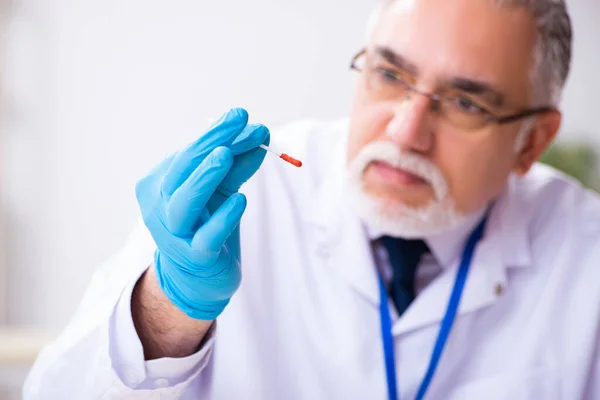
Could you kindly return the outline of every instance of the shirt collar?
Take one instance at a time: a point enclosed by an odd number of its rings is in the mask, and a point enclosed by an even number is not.
[[[440,267],[445,268],[452,265],[461,255],[464,246],[468,237],[483,217],[485,213],[485,208],[468,215],[457,225],[439,232],[424,235],[422,238],[427,244],[432,254],[440,266]],[[369,239],[375,240],[385,235],[373,227],[367,227],[366,229]]]

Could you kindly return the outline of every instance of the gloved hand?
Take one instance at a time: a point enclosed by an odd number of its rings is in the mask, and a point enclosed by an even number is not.
[[[195,142],[184,150],[166,159],[146,177],[136,184],[136,194],[145,224],[153,237],[157,247],[155,254],[155,267],[159,285],[170,301],[190,317],[202,320],[213,320],[221,313],[241,282],[239,223],[246,206],[246,197],[237,191],[260,167],[266,152],[258,147],[261,143],[268,144],[270,131],[262,125],[247,125],[248,115],[244,109],[232,109]]]

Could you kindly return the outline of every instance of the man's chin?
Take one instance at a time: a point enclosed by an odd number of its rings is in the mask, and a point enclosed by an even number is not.
[[[364,195],[371,199],[371,201],[375,207],[385,214],[394,215],[398,214],[400,216],[414,213],[426,208],[434,202],[434,199],[430,196],[408,196],[395,193],[391,193],[373,192],[365,190]]]
[[[356,213],[363,223],[369,228],[386,235],[407,238],[420,238],[443,231],[457,224],[461,219],[451,206],[442,202],[437,202],[431,199],[427,202],[414,205],[410,205],[396,198],[392,197],[372,194],[363,190],[353,192],[351,202]]]

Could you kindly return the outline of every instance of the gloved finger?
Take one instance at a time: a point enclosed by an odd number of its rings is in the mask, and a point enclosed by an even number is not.
[[[136,197],[141,206],[146,197],[153,196],[159,189],[161,184],[162,178],[170,166],[175,156],[176,155],[169,155],[159,164],[153,167],[149,173],[141,179],[136,182],[135,189]]]
[[[201,253],[210,254],[218,254],[228,238],[239,224],[246,207],[246,198],[243,194],[237,193],[231,196],[212,214],[211,218],[198,229],[192,240],[192,247],[196,249],[202,249]]]
[[[172,155],[153,168],[151,172],[137,182],[135,186],[135,194],[137,201],[144,222],[150,229],[149,225],[156,214],[157,204],[160,200],[160,188],[163,177],[170,165],[174,156]]]
[[[222,181],[229,171],[233,163],[233,156],[231,150],[226,147],[217,147],[211,152],[191,174],[187,180],[174,192],[169,201],[166,212],[166,224],[170,232],[176,236],[183,237],[192,236],[200,224],[203,217],[205,217],[202,212],[211,196]]]
[[[264,142],[270,133],[266,126],[259,124],[248,124],[243,131],[239,134],[230,147],[234,156],[237,156],[247,152],[257,147]]]
[[[217,189],[215,193],[210,199],[207,205],[208,211],[213,212],[219,208],[228,197],[239,190],[243,183],[249,180],[257,171],[265,158],[266,151],[257,147],[263,142],[267,146],[270,142],[270,135],[268,129],[261,125],[248,140],[252,145],[250,150],[235,157],[233,164],[229,172]]]
[[[210,152],[217,147],[222,146],[230,146],[236,138],[243,130],[246,126],[248,121],[248,114],[244,109],[238,108],[234,108],[221,117],[214,125],[195,142],[190,145],[176,156],[171,165],[166,175],[162,185],[163,194],[168,196],[172,195],[175,191],[190,175]]]
[[[263,140],[257,144],[254,148],[246,152],[235,157],[233,165],[229,172],[217,189],[221,194],[229,195],[238,191],[242,185],[250,179],[258,170],[262,164],[266,155],[266,151],[258,147],[261,143],[267,145],[270,143],[270,136],[267,129],[265,128],[266,133],[260,137]]]
[[[264,160],[267,151],[260,148],[255,148],[234,158],[234,162],[229,172],[208,202],[207,207],[210,212],[213,212],[220,207],[227,198],[238,191],[242,185],[252,177],[257,171]],[[263,141],[264,145],[269,145],[270,137],[268,134]]]

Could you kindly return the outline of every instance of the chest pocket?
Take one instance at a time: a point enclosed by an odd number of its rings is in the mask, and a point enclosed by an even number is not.
[[[557,369],[549,369],[525,370],[512,372],[509,374],[498,375],[490,378],[483,379],[468,383],[452,391],[449,396],[443,396],[439,397],[448,400],[482,400],[480,399],[492,400],[563,400],[560,389],[560,377]]]

